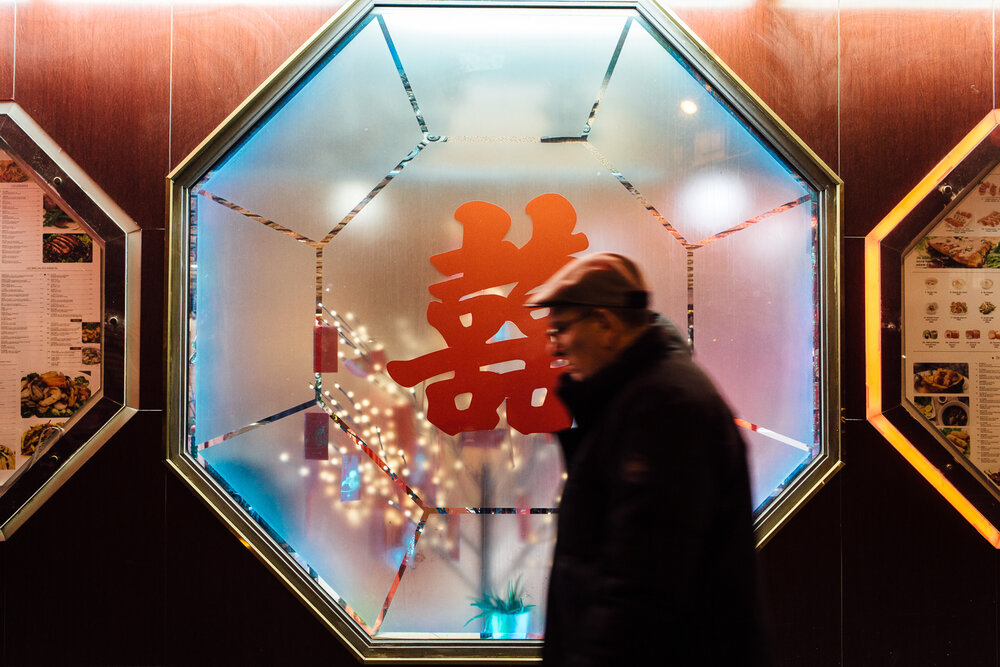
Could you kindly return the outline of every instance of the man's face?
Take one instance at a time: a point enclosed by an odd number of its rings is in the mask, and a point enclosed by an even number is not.
[[[608,363],[608,355],[603,344],[602,332],[597,311],[592,308],[553,308],[548,316],[550,351],[552,356],[565,360],[565,370],[576,380],[582,380],[591,376]]]

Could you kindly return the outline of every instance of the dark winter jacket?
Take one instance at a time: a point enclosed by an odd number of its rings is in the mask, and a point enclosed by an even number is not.
[[[575,419],[575,427],[560,433],[568,475],[559,508],[557,541],[548,596],[544,657],[545,665],[699,665],[756,666],[765,664],[756,591],[755,554],[745,448],[729,410],[709,380],[691,360],[687,347],[670,324],[661,320],[646,331],[609,366],[582,382],[563,376],[558,392]]]

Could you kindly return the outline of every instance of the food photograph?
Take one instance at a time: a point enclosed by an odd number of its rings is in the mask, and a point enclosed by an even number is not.
[[[67,213],[46,193],[43,197],[43,209],[44,211],[42,223],[43,228],[54,228],[59,230],[74,231],[82,231],[80,225]]]
[[[950,236],[946,237],[930,236],[922,240],[918,247],[930,261],[929,266],[933,268],[951,267],[956,268],[1000,268],[1000,239],[989,237]]]
[[[31,456],[50,434],[55,429],[59,428],[51,422],[46,422],[33,425],[26,430],[22,436],[21,441],[21,454],[25,456]]]
[[[81,375],[73,378],[54,370],[42,374],[31,373],[21,378],[20,411],[22,418],[39,417],[54,417],[61,418],[68,417],[75,413],[91,395],[89,380]]]
[[[93,261],[93,241],[87,234],[74,233],[68,234],[51,234],[45,233],[43,237],[42,248],[43,256],[42,263],[88,263]]]
[[[101,343],[101,322],[83,322],[81,325],[81,343]]]
[[[0,161],[0,183],[20,183],[28,181],[29,178],[26,172],[13,160],[5,159]]]
[[[940,393],[965,393],[968,375],[968,363],[914,363],[914,388],[917,393],[931,394]]]
[[[941,426],[946,427],[963,427],[967,425],[969,420],[969,407],[968,398],[960,398],[955,400],[947,402],[937,410],[938,419]]]
[[[16,465],[15,460],[15,455],[13,450],[6,446],[0,444],[0,470],[14,470]]]
[[[966,430],[959,428],[943,428],[942,433],[947,441],[957,449],[963,456],[968,457],[971,449],[971,439],[969,434]]]

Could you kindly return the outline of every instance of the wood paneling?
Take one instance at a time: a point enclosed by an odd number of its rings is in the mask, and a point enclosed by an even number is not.
[[[992,9],[990,0],[980,0],[983,9],[902,11],[844,11],[841,15],[842,56],[841,63],[841,175],[847,187],[845,214],[848,235],[865,235],[992,107]]]
[[[0,664],[356,664],[353,658],[162,464],[163,177],[336,11],[339,1],[319,6],[214,6],[151,4],[21,2],[17,9],[17,76],[14,90],[12,4],[0,1],[0,100],[12,96],[144,228],[141,412],[0,549],[0,601]],[[768,0],[746,7],[676,8],[678,15],[846,182],[843,365],[845,467],[761,552],[761,568],[772,624],[776,665],[991,665],[997,667],[999,556],[864,420],[862,236],[993,106],[995,81],[992,0],[970,10],[801,10]]]
[[[74,475],[6,542],[1,542],[3,577],[0,584],[3,636],[0,644],[0,665],[162,665],[165,620],[163,596],[163,500],[164,471],[158,444],[162,437],[160,412],[139,412]]]
[[[293,5],[267,8],[246,6],[205,8],[183,5],[176,8],[174,18],[174,61],[171,166],[176,166],[244,100],[335,13],[341,2],[328,2],[303,8]]]
[[[0,0],[0,101],[8,101],[13,99],[14,92],[15,26],[15,7],[13,2]]]
[[[170,42],[170,6],[156,3],[141,9],[122,3],[48,3],[41,0],[18,4],[16,100],[69,155],[142,227],[164,227],[164,179],[168,169]]]
[[[673,11],[833,170],[837,171],[837,13],[835,9],[798,10],[782,8],[781,3],[759,2],[748,8],[744,7],[703,9],[683,7]]]

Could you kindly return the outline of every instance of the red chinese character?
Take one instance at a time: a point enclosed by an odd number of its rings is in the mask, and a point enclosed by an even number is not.
[[[434,382],[427,387],[427,419],[447,434],[492,429],[499,423],[498,410],[506,398],[508,424],[524,434],[555,431],[569,426],[570,418],[552,390],[559,374],[547,352],[546,321],[532,317],[532,312],[523,306],[528,294],[570,259],[570,255],[588,248],[589,242],[583,233],[572,233],[576,222],[576,211],[563,196],[547,193],[532,200],[525,208],[533,223],[533,237],[521,248],[504,239],[511,225],[510,216],[499,206],[481,201],[466,202],[456,210],[455,217],[463,226],[463,247],[430,257],[432,263],[443,275],[455,277],[429,286],[430,293],[439,300],[430,302],[427,311],[428,322],[444,336],[448,347],[408,361],[390,361],[386,368],[392,379],[409,388],[429,378],[452,371],[455,377]],[[546,391],[540,405],[532,405],[533,396],[539,388]],[[460,407],[456,401],[464,395],[472,395],[467,407]]]

